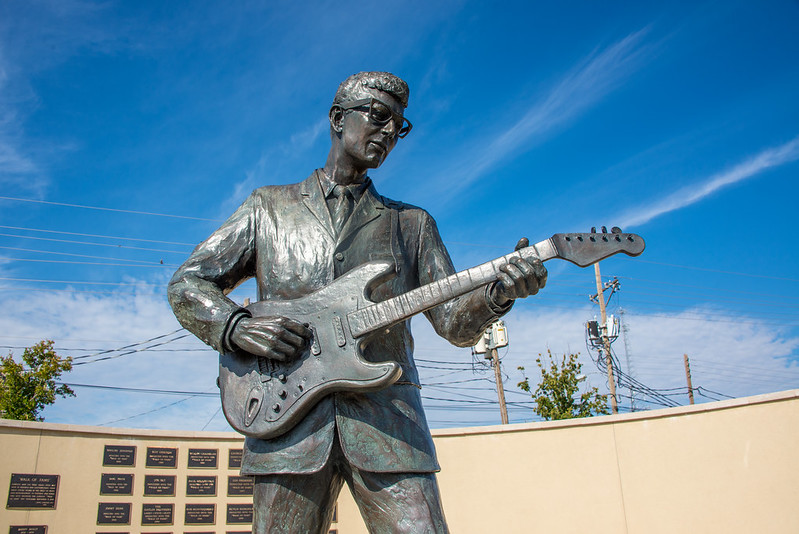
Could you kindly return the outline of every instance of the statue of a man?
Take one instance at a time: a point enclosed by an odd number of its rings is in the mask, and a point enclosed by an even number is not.
[[[225,295],[247,278],[256,277],[259,300],[294,299],[310,294],[367,261],[381,260],[393,263],[397,275],[376,288],[370,296],[378,302],[455,273],[432,216],[421,209],[380,196],[366,173],[380,166],[399,140],[409,133],[412,125],[404,116],[409,94],[407,83],[388,72],[362,72],[349,77],[339,87],[329,113],[332,146],[325,165],[298,184],[258,188],[220,228],[194,250],[169,283],[169,300],[180,323],[219,352],[241,350],[278,361],[291,361],[306,351],[313,331],[290,317],[254,317]],[[334,393],[321,399],[298,424],[279,437],[266,440],[246,438],[241,473],[255,477],[253,533],[327,533],[337,497],[345,481],[350,488],[371,533],[447,532],[435,475],[439,468],[420,397],[421,386],[414,360],[409,319],[370,339],[362,353],[367,361],[396,361],[404,372],[395,384],[373,393]],[[472,346],[487,326],[510,309],[513,300],[534,294],[546,283],[546,270],[541,262],[518,259],[502,267],[499,281],[424,312],[438,334],[460,347]]]

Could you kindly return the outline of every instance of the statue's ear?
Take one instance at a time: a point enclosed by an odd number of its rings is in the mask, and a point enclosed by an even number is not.
[[[338,106],[331,106],[329,113],[329,119],[332,129],[337,133],[341,133],[343,128],[343,123],[344,111]]]

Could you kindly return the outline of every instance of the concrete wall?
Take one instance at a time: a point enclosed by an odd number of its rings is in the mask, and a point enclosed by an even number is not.
[[[437,431],[433,433],[442,467],[439,479],[450,528],[455,533],[515,532],[674,533],[799,532],[799,390],[695,406],[578,420]],[[242,447],[240,437],[232,433],[144,431],[19,422],[0,420],[0,533],[8,532],[11,525],[48,525],[47,534],[87,532],[244,532],[248,526],[225,525],[226,503],[247,503],[248,497],[227,497],[226,477],[237,473],[227,465],[228,450]],[[57,507],[53,510],[5,509],[12,473],[60,474]],[[345,489],[339,501],[338,521],[333,527],[341,534],[366,533],[351,495]],[[128,502],[132,505],[130,526],[96,526],[98,502]],[[99,496],[101,473],[134,473],[134,488],[132,496]],[[174,503],[174,524],[167,527],[140,527],[143,503]],[[137,445],[137,460],[134,468],[102,467],[104,445]],[[145,474],[175,474],[177,482],[175,497],[143,497],[143,479]],[[216,503],[216,522],[210,526],[183,526],[186,503]],[[173,469],[145,467],[146,447],[177,447],[178,465]],[[214,475],[218,478],[217,496],[187,497],[185,486],[188,475]],[[219,449],[217,468],[188,469],[188,449]]]

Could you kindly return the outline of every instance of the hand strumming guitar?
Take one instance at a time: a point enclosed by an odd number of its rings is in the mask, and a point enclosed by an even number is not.
[[[231,341],[239,348],[251,354],[283,362],[292,361],[301,355],[312,336],[312,331],[306,325],[285,317],[273,316],[271,317],[246,317],[239,320],[236,324],[230,336]]]

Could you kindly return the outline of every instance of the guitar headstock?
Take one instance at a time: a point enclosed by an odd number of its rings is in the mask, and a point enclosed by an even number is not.
[[[571,262],[581,267],[586,267],[618,253],[624,253],[631,256],[639,256],[645,248],[645,242],[639,235],[628,233],[623,233],[615,226],[611,232],[570,233],[556,234],[550,238],[557,252],[557,257]]]

